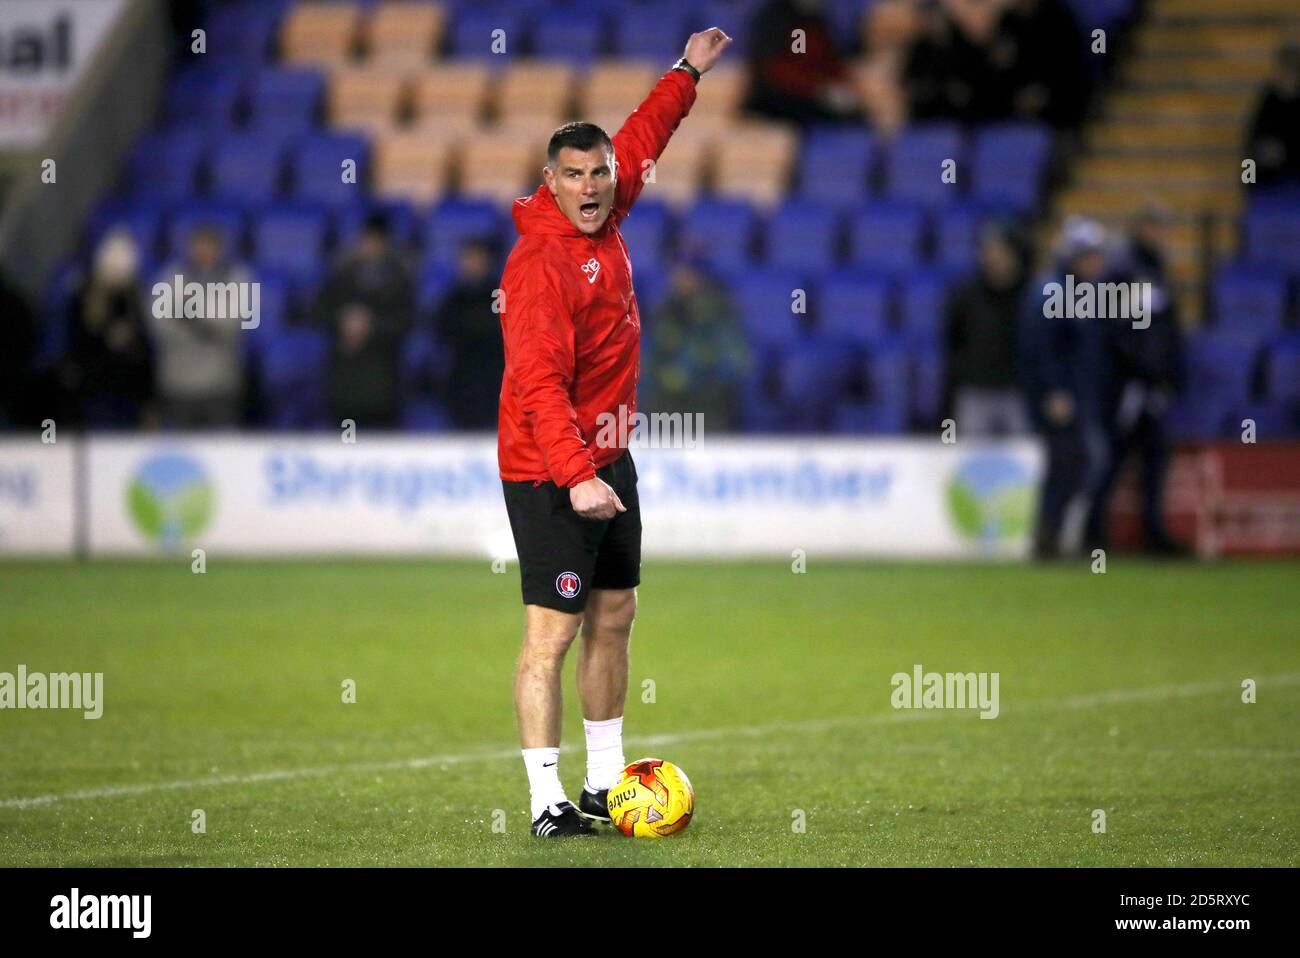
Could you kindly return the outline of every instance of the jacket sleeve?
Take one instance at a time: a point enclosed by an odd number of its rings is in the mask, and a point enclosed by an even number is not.
[[[618,179],[614,205],[626,212],[631,208],[644,186],[647,161],[657,161],[681,121],[689,112],[696,99],[695,81],[681,70],[668,70],[658,81],[646,98],[628,118],[613,139],[615,157],[618,164]]]
[[[564,489],[596,476],[593,457],[581,433],[577,412],[569,395],[575,372],[575,327],[563,283],[553,266],[538,257],[503,276],[504,306],[502,316],[507,381],[531,429],[553,481]]]

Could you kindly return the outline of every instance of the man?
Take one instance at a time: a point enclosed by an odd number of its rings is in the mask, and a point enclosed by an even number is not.
[[[157,353],[157,389],[166,425],[185,430],[236,428],[242,419],[245,381],[244,351],[239,320],[229,318],[181,316],[151,319]],[[162,271],[159,279],[170,284],[174,275],[181,275],[186,283],[212,284],[243,283],[252,279],[246,268],[227,256],[221,233],[214,226],[198,225],[188,237],[185,257]]]
[[[1020,366],[1030,420],[1043,438],[1047,456],[1047,470],[1041,494],[1035,537],[1035,552],[1038,558],[1051,559],[1073,550],[1063,543],[1074,536],[1062,535],[1068,508],[1095,487],[1105,464],[1106,443],[1099,424],[1098,399],[1105,371],[1103,327],[1097,319],[1069,314],[1050,315],[1045,302],[1048,281],[1065,286],[1070,276],[1074,284],[1103,283],[1108,266],[1107,235],[1099,222],[1074,216],[1064,225],[1055,272],[1027,290],[1019,337]]]
[[[624,766],[621,725],[628,678],[628,647],[639,579],[641,529],[634,467],[626,449],[596,442],[606,416],[628,419],[635,410],[640,326],[628,252],[618,228],[643,187],[648,163],[656,161],[695,100],[697,82],[715,63],[732,38],[713,28],[689,37],[684,56],[668,71],[613,139],[592,123],[566,123],[551,136],[543,183],[533,195],[515,200],[513,218],[520,235],[503,272],[501,317],[506,365],[499,402],[499,463],[506,504],[519,557],[526,630],[515,679],[515,702],[530,792],[533,835],[548,837],[593,834],[589,819],[609,820],[604,798]],[[588,752],[587,776],[578,809],[568,799],[558,776],[562,661],[581,626],[578,675]],[[603,432],[627,435],[627,427]]]
[[[344,256],[321,289],[317,311],[333,342],[327,381],[328,403],[333,424],[352,418],[359,426],[392,429],[399,425],[401,407],[400,384],[400,361],[402,348],[413,325],[415,306],[415,285],[401,253],[393,245],[388,217],[380,211],[368,215],[355,248]]]
[[[489,430],[496,425],[496,403],[504,370],[504,360],[498,313],[493,308],[497,280],[493,270],[498,260],[490,243],[481,239],[470,239],[459,250],[459,273],[456,283],[444,298],[437,312],[437,333],[451,356],[445,392],[447,410],[454,428],[460,430]]]

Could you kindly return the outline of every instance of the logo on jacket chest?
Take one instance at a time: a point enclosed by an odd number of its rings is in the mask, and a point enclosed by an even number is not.
[[[594,284],[600,269],[600,264],[598,260],[593,257],[580,267],[590,284]]]

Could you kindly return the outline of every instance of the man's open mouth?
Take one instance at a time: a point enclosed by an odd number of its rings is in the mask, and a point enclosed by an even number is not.
[[[600,203],[595,201],[580,204],[580,214],[584,220],[595,220],[600,207]]]

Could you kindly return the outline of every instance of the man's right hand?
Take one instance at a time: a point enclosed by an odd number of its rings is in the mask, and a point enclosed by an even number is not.
[[[596,520],[605,520],[613,518],[618,512],[627,512],[626,508],[611,487],[597,476],[572,486],[569,490],[572,507],[577,514],[584,518]]]

